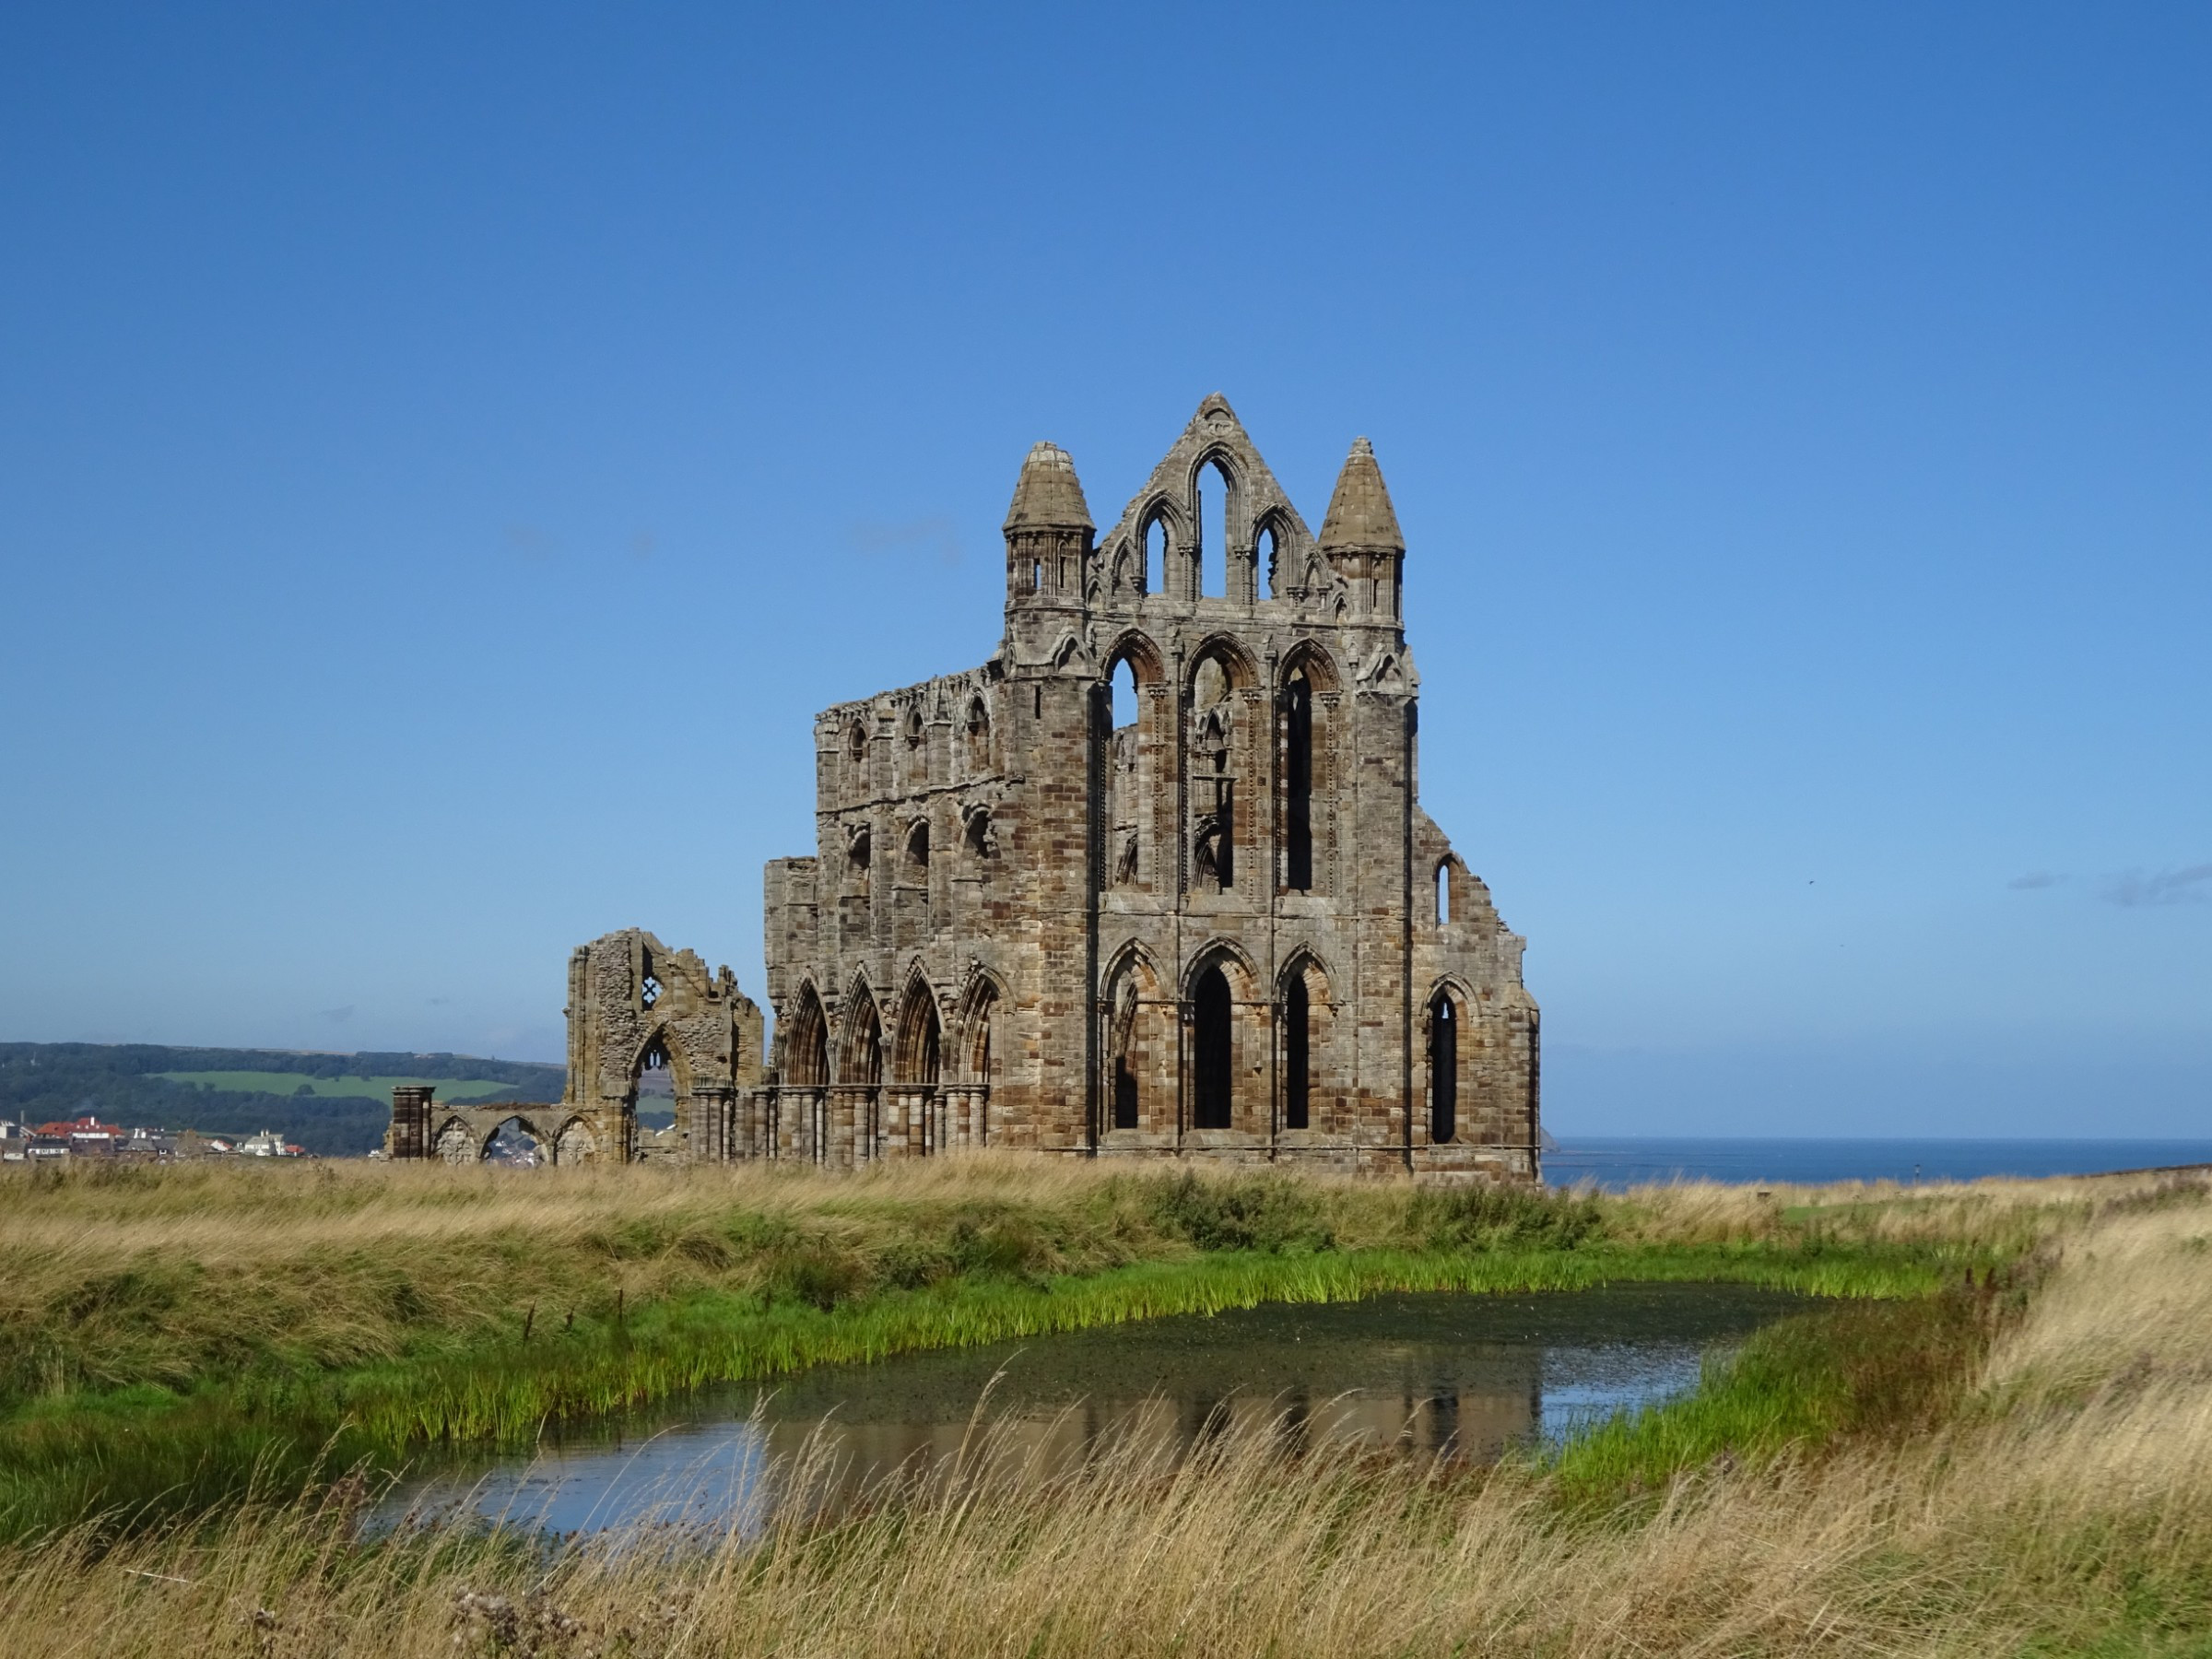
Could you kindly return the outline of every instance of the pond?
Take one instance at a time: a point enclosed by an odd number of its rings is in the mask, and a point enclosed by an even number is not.
[[[1230,1429],[1266,1427],[1305,1445],[1322,1438],[1415,1455],[1492,1460],[1513,1444],[1564,1438],[1584,1425],[1691,1389],[1705,1354],[1813,1302],[1793,1293],[1736,1285],[1628,1284],[1581,1291],[1496,1295],[1406,1294],[1336,1304],[1280,1304],[809,1371],[768,1385],[716,1390],[621,1418],[550,1432],[531,1453],[441,1467],[402,1485],[381,1508],[378,1518],[465,1511],[567,1533],[648,1521],[753,1526],[784,1497],[781,1474],[811,1452],[818,1467],[809,1505],[847,1503],[889,1471],[924,1468],[955,1454],[983,1419],[1038,1472],[1060,1473],[1133,1439],[1171,1457]]]

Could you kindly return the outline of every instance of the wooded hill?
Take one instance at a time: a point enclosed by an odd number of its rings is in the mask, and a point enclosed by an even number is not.
[[[37,1124],[92,1113],[111,1124],[243,1135],[267,1128],[321,1156],[359,1156],[379,1145],[388,1120],[391,1080],[478,1085],[468,1092],[474,1100],[556,1100],[562,1095],[566,1071],[560,1066],[451,1054],[372,1052],[336,1053],[141,1044],[0,1043],[0,1118]],[[171,1080],[161,1073],[230,1074],[221,1084]],[[253,1074],[258,1087],[240,1087],[239,1074]],[[283,1086],[289,1076],[300,1079],[296,1090]]]

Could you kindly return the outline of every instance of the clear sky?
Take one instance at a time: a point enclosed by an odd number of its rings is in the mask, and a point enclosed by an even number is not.
[[[1407,535],[1406,611],[1423,686],[1422,795],[1523,934],[1546,1023],[1547,1117],[1557,1132],[2212,1135],[2212,8],[2197,4],[821,7],[403,5],[131,6],[19,2],[0,9],[0,1038],[441,1049],[557,1060],[569,948],[629,924],[729,964],[760,995],[760,864],[812,849],[810,716],[821,705],[982,662],[999,633],[999,521],[1027,446],[1062,442],[1107,523],[1209,391],[1225,392],[1312,524],[1354,435],[1372,438]]]

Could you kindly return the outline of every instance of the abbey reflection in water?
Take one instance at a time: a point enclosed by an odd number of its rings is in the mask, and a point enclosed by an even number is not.
[[[1033,1475],[1065,1474],[1116,1453],[1173,1458],[1247,1429],[1285,1453],[1345,1442],[1380,1453],[1486,1460],[1532,1435],[1556,1439],[1581,1425],[1693,1387],[1705,1352],[1808,1302],[1790,1293],[1742,1286],[1657,1284],[1512,1296],[1397,1295],[1355,1303],[1269,1306],[806,1371],[766,1388],[734,1389],[603,1426],[551,1434],[530,1454],[491,1467],[471,1463],[406,1491],[398,1502],[465,1501],[566,1530],[665,1513],[707,1522],[790,1500],[787,1471],[814,1447],[834,1455],[836,1473],[800,1500],[836,1509],[890,1470],[942,1468],[986,1421],[998,1452]]]

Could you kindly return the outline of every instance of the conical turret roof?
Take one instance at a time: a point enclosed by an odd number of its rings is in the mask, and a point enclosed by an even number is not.
[[[1052,442],[1036,442],[1024,462],[1004,528],[1007,532],[1027,528],[1095,528],[1070,454]]]
[[[1405,544],[1385,484],[1368,438],[1357,437],[1335,486],[1319,538],[1322,551],[1404,551]]]

